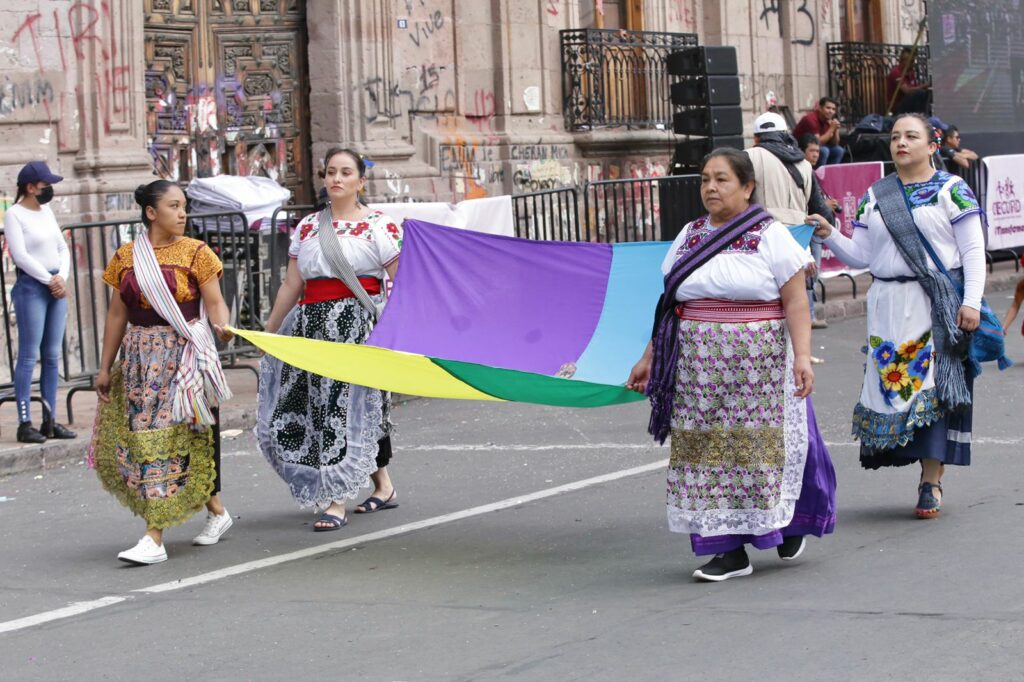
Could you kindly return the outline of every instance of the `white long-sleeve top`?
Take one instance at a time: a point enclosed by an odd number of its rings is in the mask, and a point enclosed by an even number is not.
[[[37,211],[29,209],[20,204],[15,204],[8,208],[4,216],[4,234],[10,255],[16,266],[27,274],[45,285],[49,285],[54,271],[66,281],[70,271],[70,254],[66,242],[59,225],[50,207],[44,205]]]
[[[947,269],[963,266],[965,286],[964,305],[980,310],[985,281],[985,252],[983,228],[980,216],[981,210],[973,193],[962,179],[940,170],[929,181],[904,185],[917,226],[928,240]],[[873,193],[870,189],[860,203],[855,220],[853,238],[847,237],[835,229],[824,242],[845,264],[857,268],[869,268],[873,276],[886,278],[915,276],[913,272],[900,253],[882,219]],[[939,269],[928,258],[930,270]]]

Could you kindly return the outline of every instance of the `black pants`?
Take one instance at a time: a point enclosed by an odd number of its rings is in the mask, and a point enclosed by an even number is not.
[[[211,408],[216,422],[212,426],[213,437],[215,477],[214,484],[213,495],[219,494],[221,490],[221,438],[219,418],[219,408]]]
[[[390,436],[387,436],[378,442],[379,450],[376,460],[376,464],[378,469],[382,468],[388,465],[392,457],[393,451]]]

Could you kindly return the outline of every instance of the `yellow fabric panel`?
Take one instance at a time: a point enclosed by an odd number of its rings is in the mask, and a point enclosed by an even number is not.
[[[330,342],[229,328],[236,335],[249,341],[265,352],[292,366],[336,380],[398,393],[436,398],[499,401],[501,400],[481,392],[457,379],[426,357],[372,346]]]

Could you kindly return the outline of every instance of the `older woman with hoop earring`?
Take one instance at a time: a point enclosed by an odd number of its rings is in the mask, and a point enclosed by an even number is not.
[[[806,547],[805,536],[831,533],[835,520],[835,475],[809,399],[814,380],[810,354],[810,319],[803,274],[811,259],[785,226],[773,219],[761,206],[751,203],[755,180],[751,159],[742,151],[721,148],[706,156],[701,173],[701,196],[708,213],[685,226],[671,246],[662,266],[666,288],[658,307],[652,341],[632,372],[626,387],[647,393],[653,406],[648,430],[659,442],[671,436],[667,502],[669,530],[689,534],[695,554],[715,556],[692,574],[697,580],[720,581],[751,574],[753,568],[744,546],[775,550],[783,561],[796,559]]]

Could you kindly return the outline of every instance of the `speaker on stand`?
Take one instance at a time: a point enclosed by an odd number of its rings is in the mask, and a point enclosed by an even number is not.
[[[672,158],[671,175],[690,175],[698,173],[703,159],[712,149],[725,146],[744,149],[743,122],[736,50],[728,46],[685,47],[670,54],[667,60],[667,70],[673,81],[670,87],[670,95],[673,106],[673,132],[682,138],[675,143]],[[685,223],[703,213],[698,184],[676,180],[674,184],[660,183],[661,237],[665,240],[674,240]]]
[[[725,146],[743,149],[743,120],[736,48],[729,46],[684,47],[670,54],[667,61],[668,74],[679,79],[671,85],[671,100],[675,110],[673,117],[673,130],[676,135],[686,136],[686,140],[677,142],[673,156],[673,174],[686,174],[699,172],[700,164],[704,156],[714,148]]]

